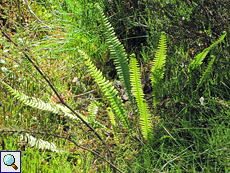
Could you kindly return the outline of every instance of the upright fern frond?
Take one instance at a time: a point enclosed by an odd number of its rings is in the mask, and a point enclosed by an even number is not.
[[[152,91],[153,101],[153,105],[155,108],[155,113],[153,114],[156,114],[156,106],[158,103],[158,99],[160,92],[159,93],[160,85],[159,87],[161,79],[163,79],[164,71],[164,67],[166,60],[166,51],[167,47],[166,42],[166,38],[164,33],[162,33],[160,38],[159,43],[158,49],[156,53],[155,58],[152,65],[150,77],[152,83],[153,93]]]
[[[137,103],[140,114],[140,120],[141,130],[143,135],[145,139],[148,139],[148,135],[150,130],[151,125],[150,120],[150,116],[148,106],[145,101],[144,98],[144,94],[142,89],[141,80],[141,76],[137,61],[135,57],[135,53],[130,56],[130,66],[131,78],[130,78],[134,93],[133,94],[136,98]]]
[[[228,33],[224,31],[223,33],[224,33],[219,39],[207,48],[197,55],[194,59],[195,59],[194,62],[191,63],[190,68],[188,72],[190,72],[190,69],[192,69],[196,68],[202,64],[202,62],[210,50],[218,44],[223,41],[223,40],[227,34]]]
[[[133,94],[136,98],[137,104],[140,111],[142,101],[144,98],[144,94],[142,88],[141,82],[141,78],[140,69],[138,68],[138,64],[136,58],[135,59],[135,54],[131,54],[133,55],[130,55],[130,69],[131,75],[130,79],[133,91],[135,92]]]
[[[88,108],[89,112],[89,122],[93,127],[94,125],[95,117],[97,113],[98,109],[97,105],[93,102],[92,101]]]
[[[110,82],[105,79],[99,69],[98,71],[97,69],[92,63],[90,59],[83,51],[79,50],[78,51],[84,60],[85,65],[87,66],[90,74],[95,78],[95,82],[98,84],[99,88],[104,95],[106,100],[110,102],[112,108],[113,108],[115,115],[117,115],[122,121],[126,127],[130,134],[132,133],[129,122],[127,118],[127,114],[123,107],[121,98],[119,98],[116,96],[118,93],[114,88]]]
[[[142,104],[141,104],[143,112],[139,112],[141,113],[140,116],[140,122],[141,128],[143,135],[146,138],[144,139],[148,139],[151,126],[150,119],[150,115],[148,106],[145,99],[143,99],[142,102]]]
[[[104,33],[106,37],[106,42],[109,46],[109,49],[111,53],[111,57],[115,60],[114,61],[117,71],[118,75],[123,87],[128,95],[129,100],[130,100],[132,105],[134,105],[134,103],[133,96],[131,92],[130,75],[127,56],[125,52],[124,46],[122,45],[115,35],[114,29],[113,28],[104,15],[103,11],[99,5],[97,5],[97,9],[98,8],[102,19],[102,23],[104,28]]]
[[[116,126],[114,114],[111,109],[110,107],[106,109],[108,110],[107,111],[109,115],[111,123],[114,133],[114,137],[117,144],[118,144],[117,132],[116,131]]]
[[[160,38],[159,43],[158,49],[156,53],[155,58],[152,65],[153,65],[151,69],[151,73],[152,72],[150,76],[151,79],[153,84],[158,80],[161,79],[163,79],[164,72],[163,68],[165,64],[166,60],[166,50],[167,52],[166,38],[164,33],[162,33]]]
[[[205,80],[210,72],[212,71],[212,66],[214,62],[215,58],[216,57],[212,55],[211,57],[213,57],[211,61],[209,63],[207,68],[203,74],[201,79],[200,80],[198,85],[196,89],[196,92],[198,90]]]

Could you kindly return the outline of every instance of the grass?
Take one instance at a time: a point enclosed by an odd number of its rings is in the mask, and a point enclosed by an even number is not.
[[[98,22],[99,18],[97,10],[94,6],[94,1],[53,0],[52,3],[40,0],[35,3],[30,3],[31,8],[40,20],[52,27],[52,31],[32,18],[26,7],[22,5],[21,9],[29,20],[28,25],[23,26],[16,22],[16,33],[4,30],[19,46],[12,45],[2,34],[0,38],[3,50],[0,50],[1,58],[0,66],[1,70],[0,78],[19,91],[29,96],[39,98],[45,101],[55,100],[55,95],[43,78],[23,55],[22,48],[28,48],[35,61],[47,76],[60,94],[71,107],[86,117],[93,115],[89,112],[91,103],[97,104],[97,110],[93,119],[108,127],[105,131],[95,126],[96,131],[102,136],[112,153],[115,166],[124,172],[230,172],[230,153],[229,102],[229,56],[228,52],[229,42],[229,36],[227,36],[223,43],[213,49],[200,67],[196,69],[188,77],[188,66],[193,60],[193,56],[188,45],[201,40],[201,43],[205,49],[205,43],[203,38],[179,42],[180,35],[176,32],[167,34],[168,49],[166,58],[165,75],[159,91],[160,101],[157,107],[157,116],[162,119],[152,132],[153,136],[150,141],[146,142],[140,132],[139,123],[135,122],[129,102],[124,102],[124,106],[127,111],[134,135],[130,136],[122,125],[116,125],[118,144],[115,139],[106,109],[108,103],[102,99],[103,95],[97,91],[97,87],[94,81],[88,74],[87,69],[81,61],[78,53],[78,46],[87,53],[92,61],[107,79],[115,83],[117,79],[113,62],[111,58],[103,36],[102,29]],[[102,159],[95,154],[86,150],[87,148],[107,158],[105,146],[96,137],[92,131],[81,122],[77,122],[49,113],[32,108],[22,104],[9,94],[5,87],[1,86],[0,96],[1,100],[0,118],[1,140],[0,150],[9,151],[22,151],[22,172],[112,172],[112,168]],[[108,13],[115,13],[114,17],[109,18],[110,22],[115,25],[115,30],[124,32],[125,36],[121,33],[128,54],[137,53],[139,62],[142,66],[141,70],[145,83],[144,90],[146,99],[152,94],[146,88],[151,87],[148,77],[150,65],[157,47],[160,32],[172,25],[169,19],[161,13],[152,14],[151,3],[146,13],[138,12],[132,15],[140,16],[140,22],[157,29],[148,31],[150,33],[146,40],[146,45],[140,46],[130,45],[128,41],[133,36],[130,32],[134,33],[135,27],[126,25],[118,27],[114,21],[124,21],[131,12],[125,7],[118,9],[110,6]],[[59,153],[48,148],[35,146],[25,140],[20,139],[21,135],[26,133],[50,143],[54,143]],[[194,92],[198,83],[210,60],[210,55],[214,55],[218,58],[214,61],[213,70],[206,81],[198,91]],[[96,92],[77,97],[73,96],[95,90]],[[101,7],[107,8],[106,3],[98,1]],[[150,98],[148,104],[152,112],[153,106]],[[204,96],[204,106],[198,100]],[[202,32],[212,33],[211,27]],[[18,7],[14,4],[13,8],[17,13]],[[78,148],[73,141],[84,148]],[[67,126],[64,132],[63,124]],[[68,120],[68,124],[62,122]],[[181,35],[185,34],[183,30]]]

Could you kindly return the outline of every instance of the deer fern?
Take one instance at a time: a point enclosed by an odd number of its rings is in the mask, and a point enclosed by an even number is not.
[[[225,33],[221,36],[220,37],[220,38],[207,48],[197,55],[194,59],[195,59],[194,62],[191,63],[190,68],[188,72],[190,72],[190,69],[192,69],[196,68],[202,64],[202,62],[210,50],[218,44],[223,41],[223,40],[227,34],[228,33],[224,31],[223,33]]]
[[[111,123],[114,133],[114,137],[117,144],[118,144],[118,140],[117,136],[116,125],[114,113],[112,111],[110,107],[106,109],[108,110],[107,111],[109,115]]]
[[[132,93],[131,92],[130,75],[128,63],[127,55],[125,51],[124,47],[120,42],[115,35],[114,29],[113,28],[104,15],[103,11],[99,5],[97,5],[97,7],[99,10],[100,15],[101,15],[104,32],[106,39],[106,43],[110,46],[108,46],[111,53],[111,57],[115,60],[114,61],[117,71],[119,78],[122,84],[122,86],[127,94],[129,99],[130,100],[132,105],[134,106],[134,102]]]
[[[28,96],[14,89],[10,86],[4,82],[0,80],[1,83],[5,86],[12,96],[24,103],[25,105],[42,110],[51,112],[55,114],[61,115],[74,119],[78,120],[78,118],[71,113],[71,111],[67,108],[54,102],[45,102],[42,100],[37,98],[31,97]],[[87,118],[88,117],[80,116],[87,122],[91,122],[91,124],[94,123],[94,126],[100,127],[104,129],[106,129],[107,128],[103,125],[97,122],[92,122],[91,119]]]
[[[150,127],[151,127],[149,110],[148,106],[145,100],[144,99],[144,95],[143,91],[141,87],[141,76],[137,61],[135,57],[135,53],[130,56],[130,64],[131,78],[130,78],[134,93],[133,94],[136,98],[137,103],[140,115],[140,120],[141,130],[143,135],[145,139],[148,139]]]
[[[79,50],[78,51],[84,60],[84,64],[88,67],[89,73],[95,78],[95,82],[97,83],[100,90],[103,94],[105,99],[109,102],[110,102],[112,108],[115,114],[116,115],[120,118],[131,135],[132,132],[131,129],[129,122],[127,118],[127,114],[122,105],[122,101],[121,98],[117,97],[118,92],[116,91],[110,82],[105,79],[99,69],[98,71],[97,69],[93,64],[89,57],[83,51]]]
[[[150,77],[152,83],[153,91],[153,104],[155,108],[155,113],[153,114],[156,114],[156,106],[158,101],[159,93],[160,93],[159,90],[160,87],[159,87],[161,80],[162,78],[163,80],[164,71],[164,67],[166,60],[166,51],[167,47],[166,42],[166,37],[164,33],[162,33],[159,41],[159,45],[156,53],[155,58],[152,64],[151,72]]]
[[[197,85],[196,92],[198,90],[205,80],[210,72],[212,71],[212,66],[214,62],[215,58],[213,55],[210,57],[213,57],[211,61],[210,61],[208,66],[204,73],[203,73],[202,77],[199,82],[198,87]]]

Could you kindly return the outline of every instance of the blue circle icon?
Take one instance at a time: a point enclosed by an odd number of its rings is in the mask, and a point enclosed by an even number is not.
[[[3,160],[4,164],[8,166],[12,166],[16,171],[18,168],[14,163],[15,163],[15,159],[13,155],[9,154],[8,154],[4,156]]]

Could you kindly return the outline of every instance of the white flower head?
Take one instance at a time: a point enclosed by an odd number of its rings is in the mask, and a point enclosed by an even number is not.
[[[1,60],[0,63],[4,64],[8,64],[3,60]]]
[[[202,96],[199,100],[202,106],[203,104],[204,106],[204,98]]]

